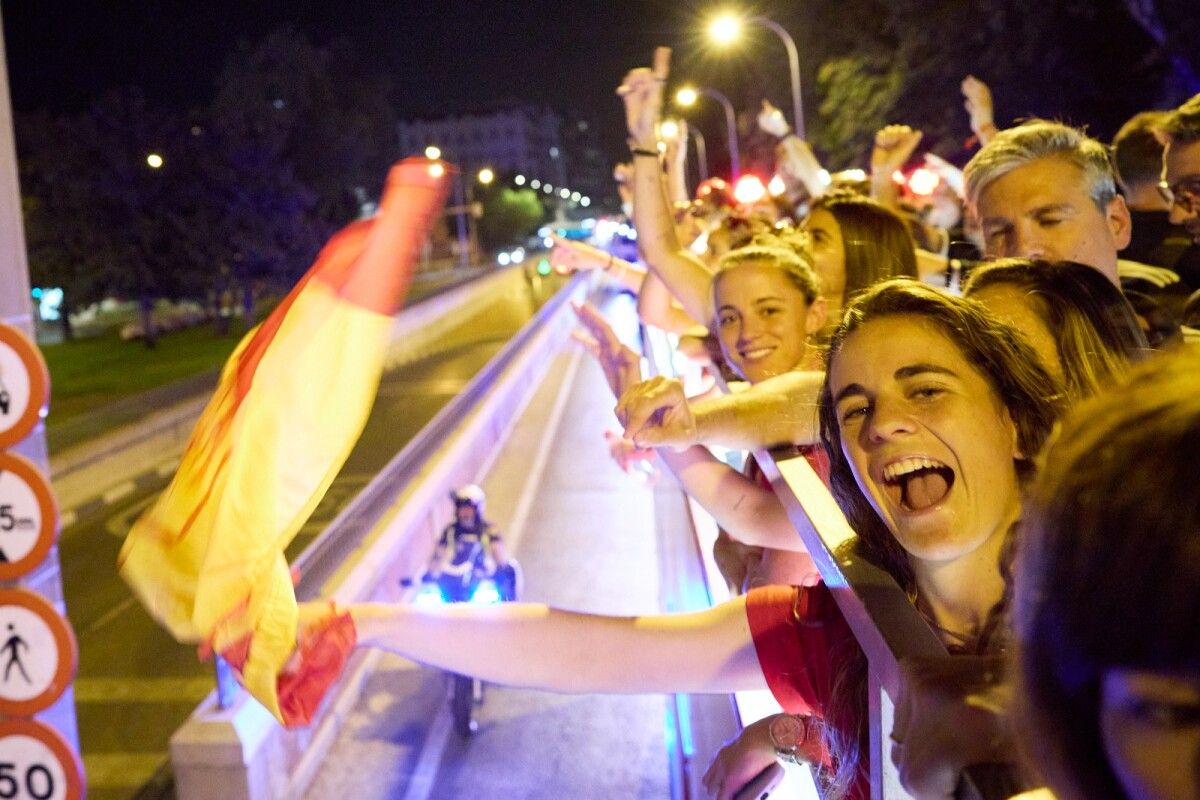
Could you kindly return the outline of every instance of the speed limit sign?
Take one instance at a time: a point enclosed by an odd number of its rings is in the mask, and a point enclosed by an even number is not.
[[[0,452],[0,580],[14,580],[31,571],[43,561],[51,549],[56,536],[57,512],[52,490],[47,480],[32,462],[16,454]]]
[[[84,784],[82,764],[74,752],[54,729],[33,720],[8,720],[0,723],[0,800],[82,800]]]

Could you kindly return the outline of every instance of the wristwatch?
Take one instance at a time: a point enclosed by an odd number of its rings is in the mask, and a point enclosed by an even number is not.
[[[775,716],[770,723],[768,729],[769,737],[777,758],[785,762],[795,764],[808,763],[801,757],[800,748],[806,743],[809,733],[808,718],[782,713]]]

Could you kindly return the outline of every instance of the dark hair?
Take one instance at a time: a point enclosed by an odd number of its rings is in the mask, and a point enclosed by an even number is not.
[[[945,295],[915,280],[899,278],[869,288],[852,302],[830,343],[825,381],[820,398],[820,426],[822,440],[829,457],[832,493],[858,536],[856,548],[863,556],[888,571],[905,591],[915,592],[915,580],[907,555],[859,488],[843,448],[829,377],[831,368],[848,336],[877,319],[898,316],[916,316],[937,326],[987,382],[1014,423],[1019,451],[1032,457],[1039,451],[1055,422],[1061,397],[1052,378],[1040,365],[1032,348],[1015,332],[974,301]],[[837,755],[838,770],[833,784],[844,788],[859,768],[859,753],[865,752],[865,706],[866,658],[859,653],[856,662],[839,681],[830,704],[837,709],[829,715],[839,719],[858,719],[858,732],[828,730],[829,750]],[[992,612],[986,630],[994,630],[1008,603],[1004,599]],[[1031,461],[1022,458],[1013,464],[1022,480],[1032,473]]]
[[[1074,408],[1045,457],[1043,470],[1026,500],[1014,604],[1019,721],[1027,734],[1017,738],[1035,744],[1027,755],[1060,799],[1125,797],[1107,759],[1100,731],[1100,689],[1105,670],[1114,666],[1158,670],[1200,669],[1200,637],[1196,636],[1200,607],[1200,498],[1194,464],[1200,449],[1200,398],[1197,355],[1186,347],[1176,354],[1159,356],[1133,369],[1121,386]]]
[[[1173,111],[1168,112],[1165,119],[1160,127],[1160,131],[1172,142],[1182,144],[1200,141],[1200,94],[1196,94]]]
[[[970,297],[987,288],[999,285],[1013,286],[1034,300],[1031,305],[1055,338],[1067,396],[1072,402],[1091,396],[1123,375],[1129,362],[1140,360],[1149,352],[1149,345],[1140,327],[1134,310],[1121,292],[1103,274],[1091,267],[1073,262],[1052,262],[1024,259],[1003,259],[981,266],[974,271],[963,292]]]
[[[851,192],[840,191],[827,194],[813,202],[810,212],[823,210],[831,214],[839,226],[845,254],[845,295],[842,300],[848,303],[855,295],[882,280],[901,276],[918,277],[914,242],[904,221],[889,209],[874,201]]]
[[[1127,191],[1136,186],[1148,184],[1157,184],[1161,176],[1163,147],[1157,132],[1166,120],[1169,112],[1147,111],[1135,115],[1124,124],[1114,137],[1112,145],[1113,159],[1119,181]]]

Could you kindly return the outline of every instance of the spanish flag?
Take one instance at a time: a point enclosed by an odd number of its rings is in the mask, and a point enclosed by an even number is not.
[[[282,722],[304,724],[280,709],[276,679],[296,644],[297,604],[284,550],[317,505],[344,462],[365,425],[380,380],[392,319],[403,303],[421,247],[444,202],[449,183],[445,164],[411,157],[390,169],[377,217],[345,227],[328,242],[309,271],[270,316],[243,339],[223,369],[216,392],[195,426],[173,481],[130,531],[118,559],[119,571],[155,619],[177,639],[228,655],[250,693]]]

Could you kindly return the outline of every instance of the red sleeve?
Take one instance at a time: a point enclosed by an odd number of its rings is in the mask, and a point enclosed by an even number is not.
[[[760,664],[770,690],[783,709],[789,713],[814,715],[823,719],[834,679],[844,659],[845,645],[853,636],[824,583],[813,587],[768,586],[754,589],[747,595],[746,607],[749,626]]]

